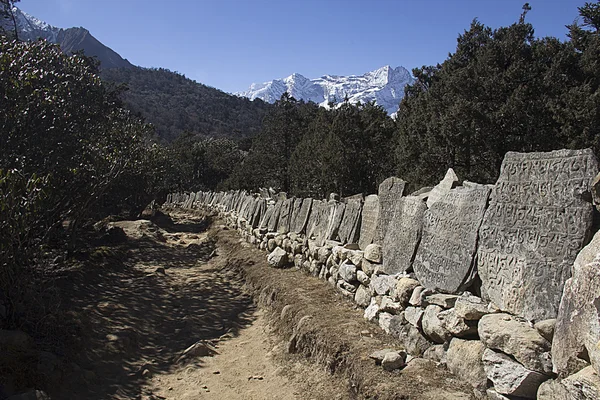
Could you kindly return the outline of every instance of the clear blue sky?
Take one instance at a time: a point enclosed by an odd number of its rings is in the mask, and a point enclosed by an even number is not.
[[[21,9],[53,25],[60,27],[84,26],[98,39],[134,64],[146,67],[162,67],[183,73],[188,77],[228,92],[244,90],[252,83],[284,77],[297,72],[311,79],[326,74],[344,75],[363,73],[385,65],[414,67],[442,62],[455,48],[457,35],[467,29],[474,17],[492,27],[506,26],[518,20],[524,0],[174,0],[22,0],[18,5]],[[526,18],[536,28],[536,36],[553,36],[565,39],[565,25],[572,23],[577,16],[577,7],[584,4],[586,0],[529,0],[532,9]]]

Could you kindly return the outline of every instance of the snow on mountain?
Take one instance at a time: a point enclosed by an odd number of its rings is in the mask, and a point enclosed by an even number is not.
[[[111,49],[100,42],[96,38],[91,35],[89,31],[81,27],[64,29],[53,26],[39,19],[24,12],[17,7],[13,7],[12,11],[15,17],[19,39],[24,40],[35,40],[42,38],[53,43],[59,44],[64,53],[70,54],[76,51],[83,50],[86,55],[97,57],[100,62],[102,68],[112,68],[123,67],[127,68],[132,66],[129,62]],[[13,31],[14,29],[12,18],[0,18],[0,26],[7,31]]]
[[[343,76],[327,75],[314,79],[309,79],[297,73],[293,74],[286,78],[278,79],[260,84],[252,84],[248,90],[236,93],[237,96],[247,97],[252,100],[259,98],[267,102],[273,103],[280,98],[283,93],[287,92],[293,97],[299,100],[310,101],[326,107],[330,101],[341,102],[347,97],[351,103],[374,101],[385,109],[390,114],[394,114],[397,110],[400,102],[404,95],[404,86],[413,83],[414,79],[407,69],[401,66],[395,68],[385,66],[376,70],[360,75]]]

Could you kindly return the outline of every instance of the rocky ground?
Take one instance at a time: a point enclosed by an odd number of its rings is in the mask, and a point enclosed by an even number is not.
[[[198,215],[173,214],[172,217],[112,223],[116,244],[98,247],[93,251],[94,267],[82,268],[59,284],[70,299],[63,305],[80,327],[80,335],[62,357],[61,384],[50,388],[49,393],[53,399],[336,399],[362,398],[389,399],[470,399],[473,392],[430,361],[415,359],[401,371],[385,371],[368,356],[374,351],[386,348],[399,348],[399,343],[363,319],[361,311],[322,281],[295,270],[276,270],[267,266],[264,253],[248,246],[233,232],[216,222],[210,227],[205,219]],[[121,228],[127,237],[120,238]]]

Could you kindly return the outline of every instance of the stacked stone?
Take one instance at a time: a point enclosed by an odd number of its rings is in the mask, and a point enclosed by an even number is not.
[[[293,266],[326,281],[366,310],[363,316],[402,341],[409,355],[435,360],[473,385],[475,396],[498,399],[523,398],[553,399],[574,398],[600,398],[600,266],[600,236],[579,253],[589,236],[593,214],[588,192],[591,180],[597,173],[597,160],[590,150],[563,150],[545,153],[508,153],[503,163],[499,179],[493,186],[460,181],[451,169],[437,186],[405,195],[405,182],[398,178],[390,178],[381,183],[378,195],[356,196],[340,200],[333,196],[326,200],[292,198],[265,189],[255,196],[244,192],[172,194],[167,197],[168,206],[205,209],[217,212],[230,227],[239,231],[246,241],[268,252],[268,264],[278,268]]]

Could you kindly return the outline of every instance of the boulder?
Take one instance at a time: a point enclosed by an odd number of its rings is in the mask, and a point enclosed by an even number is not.
[[[339,276],[347,282],[353,282],[357,281],[357,271],[356,266],[351,263],[347,261],[345,261],[340,265],[339,270]]]
[[[469,321],[457,315],[454,308],[442,311],[438,314],[438,318],[442,321],[442,325],[446,331],[447,331],[453,336],[461,338],[476,338],[478,330],[477,321]]]
[[[393,291],[393,295],[397,301],[404,305],[408,304],[411,297],[414,289],[419,286],[419,282],[414,279],[406,277],[402,277],[397,280],[395,287]]]
[[[455,304],[459,296],[455,295],[437,293],[429,295],[424,298],[424,305],[437,305],[443,308],[448,309],[454,307]]]
[[[380,365],[384,358],[386,354],[387,354],[391,352],[396,352],[396,350],[389,348],[385,348],[387,349],[378,350],[374,352],[369,355],[369,358],[375,360],[376,365]]]
[[[395,317],[391,314],[386,312],[380,312],[378,318],[379,325],[385,332],[389,334],[390,332],[390,323],[393,317]]]
[[[482,317],[478,326],[478,333],[481,340],[488,348],[499,350],[514,357],[519,362],[532,371],[548,374],[552,374],[552,363],[550,355],[550,343],[540,335],[538,331],[527,323],[518,320],[514,317],[508,314],[501,314],[489,314]]]
[[[415,287],[411,295],[409,302],[410,305],[415,306],[421,306],[422,304],[422,294],[426,289],[422,286],[418,286],[416,287]]]
[[[534,327],[544,338],[550,342],[553,342],[554,331],[556,323],[556,319],[548,319],[544,320],[534,323]]]
[[[361,307],[365,308],[369,306],[371,300],[371,296],[369,290],[363,285],[359,285],[359,286],[356,290],[356,292],[354,298],[355,302]]]
[[[381,246],[377,244],[370,244],[368,245],[367,245],[364,251],[364,258],[372,262],[377,263],[381,263],[382,257],[382,253]]]
[[[364,313],[364,318],[368,320],[369,321],[373,321],[377,316],[379,312],[379,305],[376,298],[372,297],[370,302]]]
[[[357,279],[362,285],[368,286],[370,282],[370,278],[369,277],[365,272],[361,270],[358,270],[356,271]]]
[[[407,307],[404,311],[404,316],[408,323],[417,328],[421,328],[421,323],[424,312],[422,308],[416,307]]]
[[[441,344],[435,344],[425,350],[423,354],[423,358],[439,363],[446,364],[447,360],[447,350],[445,345]]]
[[[396,281],[393,276],[385,275],[380,275],[378,276],[372,276],[371,279],[370,286],[374,292],[380,295],[384,295],[388,294],[393,287],[395,287]]]
[[[396,351],[392,352],[388,352],[384,357],[381,364],[384,370],[390,371],[402,368],[407,364],[405,363],[407,354],[404,352],[399,352]]]
[[[535,399],[538,388],[544,381],[548,379],[548,376],[528,369],[504,353],[494,351],[490,349],[485,349],[482,359],[487,378],[493,382],[496,392],[507,395],[516,396],[532,399]]]
[[[572,374],[587,366],[589,361],[596,371],[600,374],[600,258],[589,261],[594,252],[600,252],[600,233],[597,233],[590,244],[579,254],[574,264],[573,277],[566,282],[556,322],[552,346],[552,355],[555,372],[564,377]]]
[[[479,297],[468,294],[467,295],[463,295],[457,298],[454,307],[456,314],[466,320],[478,320],[485,315],[491,313],[486,302],[485,302]]]
[[[381,302],[380,306],[380,310],[384,312],[388,312],[392,314],[397,314],[401,311],[402,311],[404,307],[399,303],[394,301],[391,297],[387,296],[383,296]]]
[[[399,339],[404,346],[406,350],[410,355],[418,357],[422,356],[427,349],[432,346],[432,343],[425,338],[417,328],[407,323],[404,324],[398,323],[401,319],[397,318],[391,320],[390,327],[391,334]]]
[[[285,266],[288,262],[288,256],[285,250],[279,247],[277,247],[268,255],[267,260],[269,265],[276,268],[281,268]]]
[[[449,370],[458,377],[472,385],[476,389],[483,391],[486,389],[487,377],[482,360],[483,355],[486,347],[478,340],[465,340],[454,338],[450,342],[446,356],[446,364]]]
[[[536,395],[538,400],[593,400],[600,399],[600,378],[593,368],[589,366],[576,373],[560,381],[556,380],[549,380],[541,384]]]
[[[442,320],[437,316],[442,312],[442,308],[436,305],[428,305],[425,310],[422,319],[422,327],[423,331],[427,337],[436,343],[442,343],[446,342],[450,339],[450,335],[448,331],[444,328]]]

